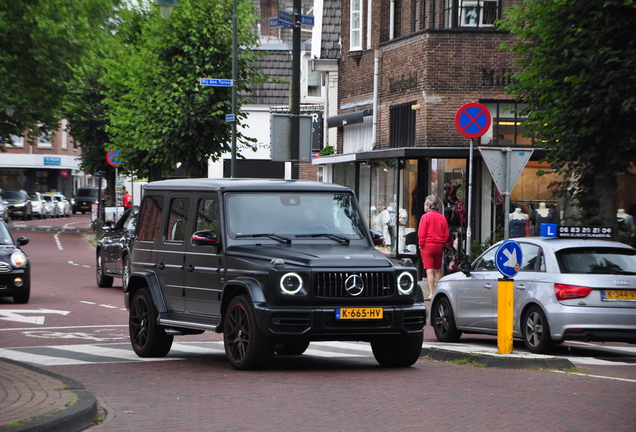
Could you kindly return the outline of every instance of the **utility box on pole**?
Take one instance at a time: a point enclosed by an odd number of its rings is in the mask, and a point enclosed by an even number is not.
[[[271,138],[270,142],[271,150],[271,161],[286,162],[292,161],[292,144],[290,139],[291,121],[291,114],[271,113]],[[299,162],[310,162],[312,151],[313,119],[313,115],[299,115],[300,122],[299,147]]]

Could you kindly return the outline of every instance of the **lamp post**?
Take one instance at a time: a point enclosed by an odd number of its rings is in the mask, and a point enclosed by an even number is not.
[[[231,109],[234,119],[232,122],[231,145],[231,177],[236,178],[236,165],[237,147],[236,143],[237,131],[237,118],[236,114],[237,108],[237,90],[238,68],[238,30],[237,7],[237,0],[233,0],[232,31],[232,94]],[[179,7],[175,0],[157,0],[154,5],[159,7],[161,16],[165,19],[169,18],[172,12],[172,7]]]

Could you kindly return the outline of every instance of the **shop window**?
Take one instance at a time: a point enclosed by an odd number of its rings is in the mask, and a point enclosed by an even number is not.
[[[532,138],[524,136],[528,132],[522,122],[527,118],[518,113],[527,105],[509,101],[495,101],[493,102],[485,102],[483,103],[490,111],[492,119],[491,129],[480,140],[480,144],[485,145],[516,146],[532,146],[533,142]]]
[[[395,254],[396,248],[398,243],[397,216],[397,201],[398,193],[397,188],[398,182],[396,177],[397,169],[397,161],[393,160],[374,162],[371,167],[371,196],[369,220],[370,229],[383,234],[385,245],[377,248],[387,254]]]
[[[350,15],[350,51],[357,51],[362,50],[362,0],[352,0],[350,4],[351,8]]]
[[[412,110],[412,106],[416,102],[408,102],[404,104],[396,105],[390,107],[390,148],[415,147],[415,136],[416,110]]]
[[[499,0],[444,0],[444,28],[469,27],[493,27],[496,21],[499,17]]]

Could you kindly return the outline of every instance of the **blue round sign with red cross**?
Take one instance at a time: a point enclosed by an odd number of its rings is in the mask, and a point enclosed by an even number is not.
[[[481,104],[476,102],[471,102],[463,105],[457,112],[455,118],[455,123],[458,130],[461,134],[468,138],[475,138],[483,136],[489,129],[491,125],[492,118],[488,108]]]
[[[120,154],[120,150],[116,150],[111,152],[107,152],[106,157],[107,162],[112,166],[114,167],[118,167],[121,165],[121,161],[118,158]]]

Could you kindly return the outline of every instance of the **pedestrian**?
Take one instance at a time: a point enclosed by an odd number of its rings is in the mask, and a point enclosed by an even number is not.
[[[423,265],[426,272],[429,288],[429,294],[428,299],[433,294],[435,283],[443,276],[442,267],[444,247],[449,237],[449,231],[448,224],[445,217],[438,210],[438,200],[433,194],[425,198],[424,209],[425,213],[421,218],[418,229],[418,239]]]
[[[133,203],[132,202],[132,197],[127,191],[124,187],[122,190],[123,195],[122,197],[122,201],[124,209],[128,209],[132,207]]]

